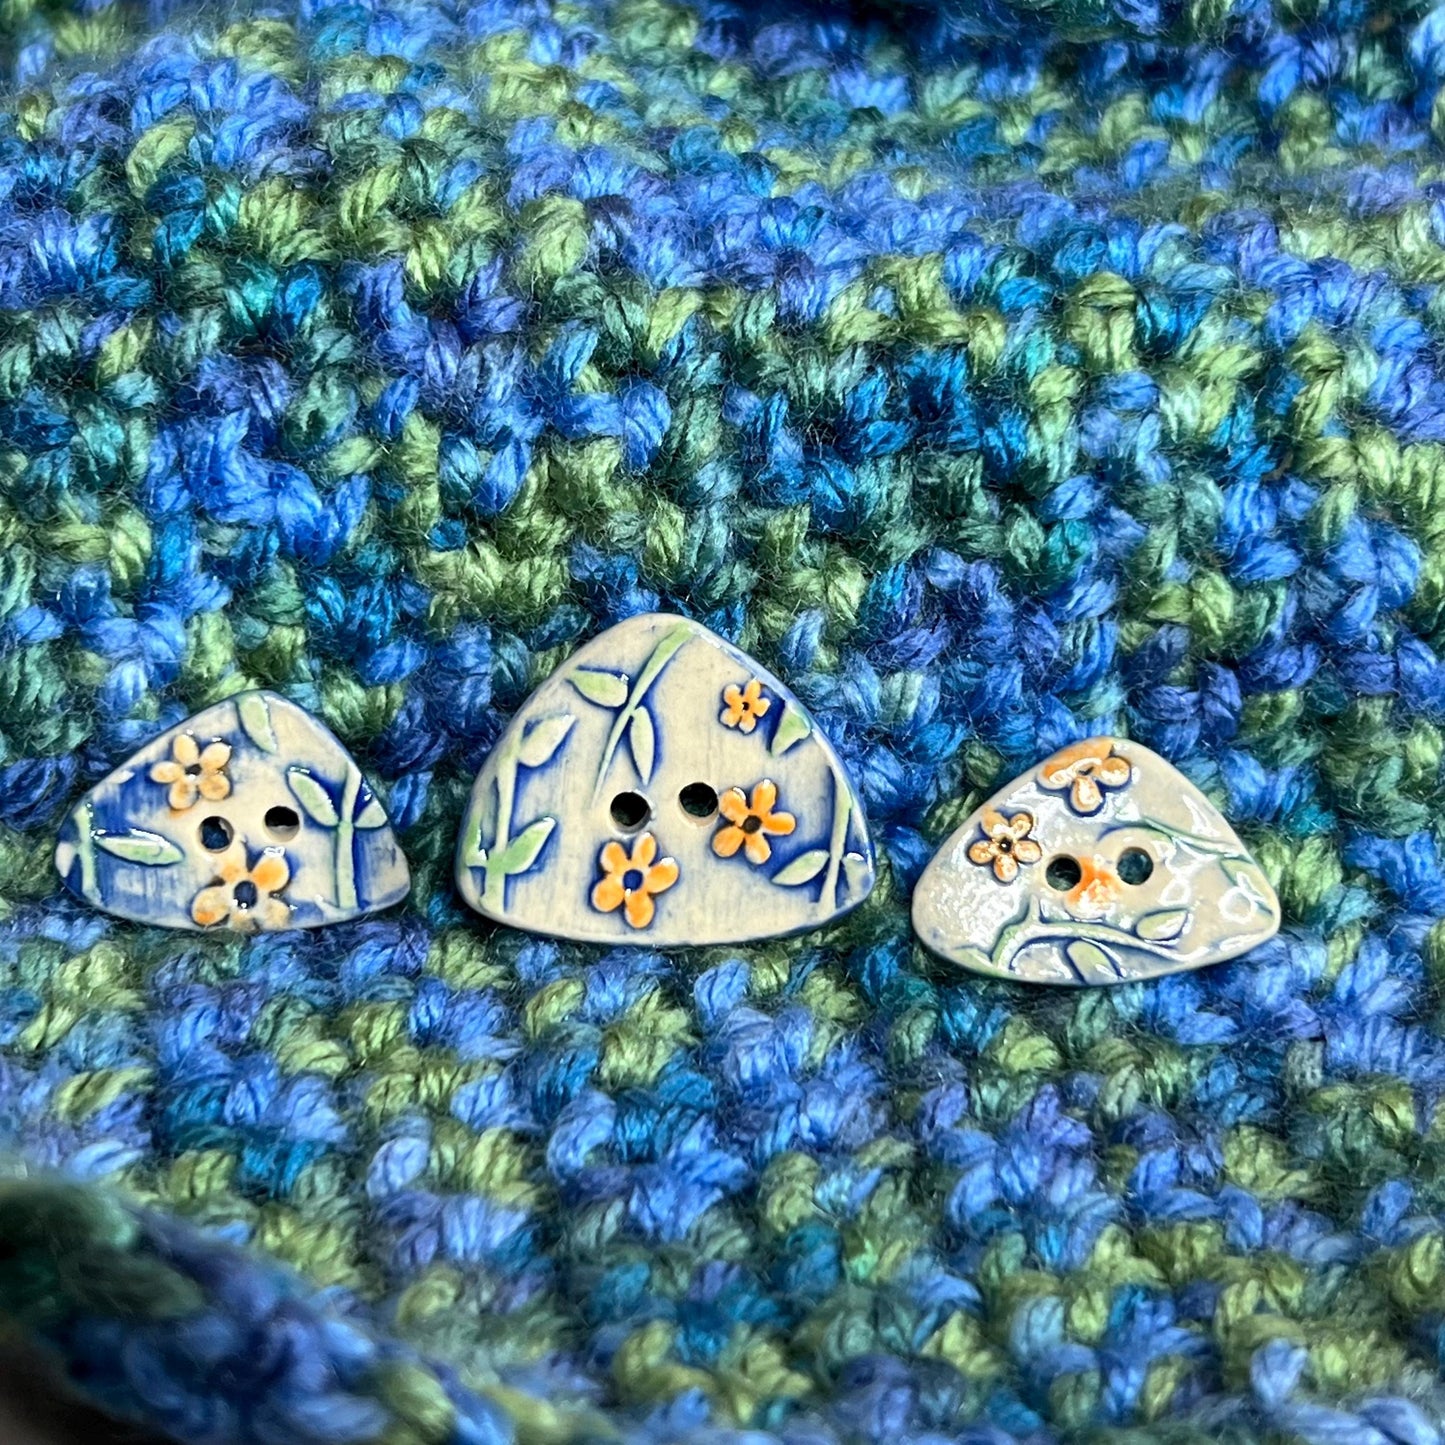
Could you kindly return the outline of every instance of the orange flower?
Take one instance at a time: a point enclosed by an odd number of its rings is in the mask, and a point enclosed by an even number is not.
[[[1092,738],[1073,744],[1057,752],[1040,766],[1038,776],[1041,786],[1052,791],[1069,790],[1071,810],[1084,815],[1096,813],[1103,806],[1104,790],[1123,788],[1131,779],[1131,766],[1126,758],[1114,753],[1112,739]]]
[[[758,720],[768,712],[771,704],[769,699],[762,697],[762,683],[754,677],[741,689],[735,684],[729,684],[723,691],[724,710],[720,715],[720,720],[725,726],[738,728],[743,734],[750,734],[756,726]]]
[[[149,771],[149,777],[156,782],[169,785],[168,802],[173,811],[182,811],[193,806],[199,796],[211,801],[220,801],[230,795],[231,785],[225,770],[232,753],[231,745],[221,741],[213,741],[201,750],[192,734],[184,733],[176,736],[172,744],[172,758],[153,764]]]
[[[236,846],[219,859],[217,869],[220,880],[199,891],[191,904],[191,916],[196,923],[206,927],[225,922],[232,928],[248,932],[282,928],[289,922],[291,909],[284,900],[276,896],[290,881],[289,866],[281,849],[266,848],[253,868],[246,865],[244,846]]]
[[[1027,812],[1019,812],[1007,817],[993,809],[985,809],[980,824],[986,836],[972,843],[968,850],[968,856],[975,864],[992,866],[996,879],[1007,884],[1017,876],[1019,865],[1037,863],[1043,854],[1039,844],[1029,836],[1034,823],[1033,816]]]
[[[634,841],[631,854],[617,841],[608,841],[599,854],[599,863],[604,875],[594,886],[591,896],[593,906],[603,912],[612,912],[622,905],[627,924],[636,930],[647,927],[654,917],[655,907],[653,897],[672,887],[679,877],[679,865],[669,856],[655,861],[658,847],[652,832],[644,831]]]
[[[715,834],[712,843],[714,853],[721,857],[730,857],[745,846],[747,860],[756,866],[767,862],[772,853],[767,835],[784,836],[792,833],[796,825],[794,815],[772,811],[778,797],[777,786],[766,778],[754,786],[750,802],[741,787],[728,788],[719,798],[719,812],[729,822]]]

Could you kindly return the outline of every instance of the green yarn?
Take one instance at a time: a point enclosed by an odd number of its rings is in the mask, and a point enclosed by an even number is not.
[[[1437,43],[1426,7],[1024,5],[742,10],[641,2],[174,17],[141,50],[139,12],[15,6],[0,16],[0,50],[18,85],[0,134],[0,1081],[0,1118],[27,1160],[86,1172],[90,1185],[17,1182],[0,1195],[0,1309],[50,1341],[113,1407],[178,1431],[169,1399],[201,1400],[239,1441],[259,1400],[295,1439],[703,1439],[1165,1442],[1427,1441],[1439,1433],[1441,879],[1438,861],[1445,535],[1438,394]],[[504,719],[596,629],[654,606],[697,615],[788,677],[847,755],[881,844],[880,879],[865,907],[821,935],[664,958],[549,947],[464,917],[451,890],[452,850],[468,784]],[[1127,732],[1174,758],[1239,827],[1282,897],[1285,933],[1255,958],[1164,986],[1048,996],[953,975],[911,939],[908,900],[921,863],[982,798],[1058,744],[1095,731]],[[283,940],[161,936],[66,910],[50,875],[54,818],[97,775],[192,710],[260,685],[314,709],[384,788],[414,872],[413,898],[395,918]],[[242,1368],[296,1311],[295,1376],[259,1383]],[[234,1342],[204,1389],[185,1376],[186,1340]],[[276,1261],[295,1273],[238,1325],[251,1282]],[[327,1429],[303,1413],[336,1380]]]

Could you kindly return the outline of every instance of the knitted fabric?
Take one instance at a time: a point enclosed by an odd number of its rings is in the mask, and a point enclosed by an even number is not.
[[[0,123],[0,1143],[0,1316],[46,1345],[92,1398],[178,1440],[265,1445],[625,1441],[1438,1445],[1445,1427],[1445,876],[1438,851],[1445,674],[1445,289],[1445,12],[1372,3],[788,5],[584,0],[282,0],[255,11],[15,4],[0,12],[0,51],[15,83]],[[860,786],[880,850],[880,884],[862,909],[819,935],[664,955],[563,945],[492,926],[459,905],[450,860],[469,781],[509,716],[581,640],[653,608],[692,614],[772,667],[811,707]],[[1184,769],[1237,825],[1282,896],[1282,935],[1235,964],[1110,991],[1035,991],[950,971],[911,938],[909,890],[934,848],[983,796],[1070,739],[1108,731],[1138,738]],[[371,921],[258,939],[120,924],[63,896],[49,860],[64,809],[138,745],[204,705],[260,685],[316,711],[383,792],[415,872],[407,905]]]

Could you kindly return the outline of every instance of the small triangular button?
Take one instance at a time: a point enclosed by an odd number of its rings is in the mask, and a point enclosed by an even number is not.
[[[342,744],[316,719],[278,694],[246,692],[209,708],[155,739],[84,795],[61,829],[55,864],[67,888],[97,908],[123,918],[164,927],[258,931],[311,927],[353,919],[402,900],[409,890],[409,869],[383,808]]]
[[[831,745],[807,711],[781,682],[743,653],[695,622],[671,615],[645,615],[623,622],[588,643],[535,692],[510,724],[477,777],[457,849],[457,885],[471,907],[500,922],[565,939],[668,947],[736,943],[818,927],[861,903],[874,882],[873,851],[860,799]]]
[[[1271,937],[1280,925],[1280,906],[1269,881],[1218,809],[1167,761],[1135,742],[1101,736],[1067,746],[989,798],[940,848],[915,887],[912,912],[915,932],[931,950],[971,970],[1029,982],[1087,985],[1136,981],[1209,965],[1240,955]]]

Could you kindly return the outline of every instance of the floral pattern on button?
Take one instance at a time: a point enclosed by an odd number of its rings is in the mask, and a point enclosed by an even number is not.
[[[1020,864],[1034,864],[1042,858],[1042,848],[1029,836],[1034,826],[1033,816],[1026,811],[1007,816],[990,808],[982,815],[980,826],[985,836],[969,846],[968,855],[973,864],[990,865],[999,882],[1010,883],[1018,874]]]
[[[1075,743],[1058,751],[1043,763],[1038,770],[1039,785],[1051,791],[1067,791],[1070,808],[1077,814],[1091,817],[1103,806],[1105,791],[1121,789],[1130,782],[1131,766],[1127,759],[1115,751],[1112,739],[1094,738]]]
[[[192,808],[200,798],[219,802],[230,795],[231,783],[226,770],[232,755],[232,746],[223,740],[211,741],[203,750],[190,733],[180,733],[173,739],[170,758],[156,763],[148,770],[151,781],[169,786],[168,801],[172,811],[180,812]]]
[[[713,838],[713,851],[718,857],[730,858],[742,848],[748,861],[755,865],[763,865],[771,856],[770,836],[786,836],[794,831],[796,820],[791,813],[774,810],[778,797],[777,785],[765,778],[753,787],[750,799],[741,787],[731,787],[719,796],[719,811],[726,823]]]
[[[651,832],[643,832],[635,839],[630,853],[617,841],[610,841],[601,850],[598,863],[604,876],[592,887],[592,905],[602,912],[611,912],[621,907],[628,926],[639,930],[650,926],[655,914],[654,898],[672,887],[678,880],[680,869],[671,857],[657,859],[658,843]]]
[[[290,882],[290,869],[283,850],[266,848],[254,865],[248,866],[244,849],[237,847],[220,858],[216,869],[218,881],[200,891],[191,904],[191,917],[202,927],[225,925],[243,932],[276,930],[288,926],[291,907],[278,895]]]
[[[738,729],[742,734],[751,734],[757,725],[758,720],[767,714],[771,706],[770,700],[762,695],[762,683],[754,677],[741,688],[736,684],[730,684],[724,689],[723,696],[724,707],[719,719],[725,726]]]
[[[731,644],[690,619],[661,613],[630,617],[588,641],[547,677],[515,712],[477,773],[457,841],[454,876],[461,899],[490,919],[544,936],[599,943],[641,943],[658,948],[710,946],[776,937],[818,926],[856,906],[874,885],[874,856],[861,798],[820,726],[783,682]]]
[[[76,801],[60,828],[55,847],[55,868],[71,893],[107,913],[163,928],[210,929],[224,924],[247,931],[324,927],[400,902],[410,884],[409,870],[383,805],[341,742],[305,710],[275,693],[256,690],[234,694],[151,739]],[[305,881],[283,901],[275,895],[294,877]]]

